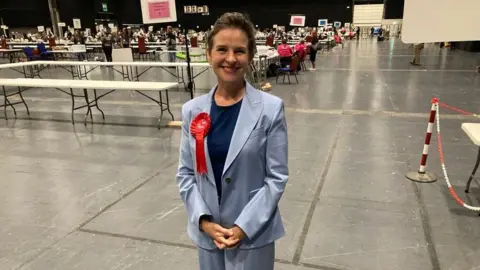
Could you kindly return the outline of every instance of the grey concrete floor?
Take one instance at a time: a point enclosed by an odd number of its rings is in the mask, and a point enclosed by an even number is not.
[[[404,179],[405,172],[418,170],[432,96],[461,109],[479,113],[480,76],[473,72],[479,61],[479,54],[444,50],[428,45],[421,58],[422,67],[409,66],[412,49],[398,41],[379,43],[369,40],[347,42],[346,47],[317,55],[317,72],[301,72],[298,85],[273,84],[272,94],[282,97],[286,105],[289,134],[289,164],[291,177],[279,207],[288,233],[277,243],[276,270],[393,269],[480,269],[480,217],[455,203],[448,192],[441,170],[434,135],[427,169],[439,175],[439,181],[431,184],[418,184]],[[62,270],[73,269],[198,269],[196,251],[186,234],[186,216],[175,182],[180,134],[176,129],[155,129],[159,108],[135,93],[113,93],[100,103],[106,114],[106,124],[95,111],[95,125],[70,124],[70,98],[57,91],[43,89],[26,91],[25,96],[33,117],[28,118],[23,108],[19,107],[17,120],[0,118],[0,269]],[[453,185],[461,197],[474,205],[480,205],[480,190],[476,186],[471,194],[464,194],[463,189],[476,157],[476,148],[461,130],[461,122],[480,122],[474,118],[460,117],[442,108],[442,135],[447,167]],[[187,93],[172,91],[172,111],[178,120],[181,104],[189,98]],[[214,74],[202,74],[197,83],[199,95],[214,85]],[[91,79],[122,79],[104,67],[91,72]],[[64,70],[51,68],[41,72],[45,78],[70,78]],[[160,70],[151,70],[143,80],[175,80]],[[0,71],[0,77],[17,77],[13,71]],[[82,111],[75,118],[83,120]]]

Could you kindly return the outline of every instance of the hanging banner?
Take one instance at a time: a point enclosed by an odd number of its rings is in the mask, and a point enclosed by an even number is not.
[[[305,16],[303,16],[293,15],[295,16],[291,16],[290,25],[291,26],[303,26],[301,27],[305,26]]]
[[[146,24],[158,23],[173,22],[177,21],[177,16],[176,11],[175,0],[141,0],[141,4],[143,23]]]

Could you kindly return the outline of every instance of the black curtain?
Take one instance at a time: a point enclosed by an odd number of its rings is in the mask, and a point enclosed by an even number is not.
[[[226,1],[204,0],[200,2],[189,0],[176,0],[177,18],[177,22],[168,24],[173,25],[180,25],[189,29],[196,29],[197,25],[201,29],[206,29],[213,25],[218,17],[224,13],[234,11],[248,14],[253,22],[261,28],[272,28],[273,24],[282,25],[288,27],[291,15],[306,15],[306,26],[317,26],[318,20],[326,18],[330,21],[352,22],[353,14],[353,0],[296,0],[295,3],[283,4],[276,1],[260,1],[248,0]],[[142,24],[142,20],[140,0],[116,0],[116,15],[120,23]],[[184,5],[207,5],[209,8],[209,15],[191,14],[184,14]]]
[[[271,0],[256,1],[252,0],[223,1],[213,0],[204,0],[200,2],[191,0],[176,0],[178,22],[169,24],[174,25],[181,25],[190,29],[196,28],[205,29],[209,28],[222,13],[235,11],[249,14],[252,21],[261,28],[271,28],[274,24],[283,25],[289,28],[290,15],[306,15],[306,26],[317,26],[318,19],[328,19],[332,21],[351,22],[353,15],[353,0],[296,0],[287,4]],[[140,0],[56,0],[60,15],[60,21],[72,26],[72,18],[80,18],[83,28],[93,28],[95,19],[99,17],[115,16],[120,24],[142,24]],[[0,0],[0,12],[6,24],[12,27],[44,25],[51,26],[48,5],[48,0]],[[208,5],[210,14],[206,16],[185,14],[183,9],[184,5]],[[107,3],[109,14],[104,14],[102,10],[102,3]]]
[[[385,19],[402,19],[403,17],[404,4],[404,0],[386,0],[385,5]]]
[[[57,5],[59,12],[61,22],[65,22],[67,26],[73,26],[73,19],[77,18],[81,20],[82,29],[89,28],[93,29],[95,16],[94,11],[94,0],[57,0]]]
[[[51,27],[50,17],[48,5],[48,0],[0,0],[0,16],[3,20],[4,24],[11,28],[24,27],[35,27],[41,25],[47,27]]]

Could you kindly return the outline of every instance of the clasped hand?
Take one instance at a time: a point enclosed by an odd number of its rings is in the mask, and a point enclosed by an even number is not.
[[[218,249],[234,248],[238,246],[240,242],[246,235],[244,231],[239,227],[235,226],[230,229],[224,228],[218,224],[206,220],[201,222],[201,229],[205,232],[211,237]]]

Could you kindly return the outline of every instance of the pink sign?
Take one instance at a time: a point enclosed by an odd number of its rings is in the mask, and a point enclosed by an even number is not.
[[[293,24],[297,24],[299,25],[303,24],[303,18],[299,17],[294,17],[293,20]]]
[[[152,2],[148,3],[149,11],[149,15],[150,19],[158,19],[169,18],[170,16],[170,9],[169,2],[167,1],[165,2]]]

